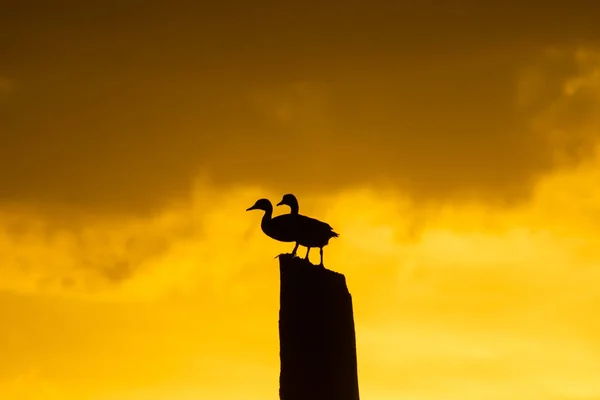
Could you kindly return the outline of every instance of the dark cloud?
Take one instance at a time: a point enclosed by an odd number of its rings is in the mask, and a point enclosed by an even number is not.
[[[3,254],[3,264],[0,268],[7,277],[6,285],[18,287],[22,281],[28,282],[23,286],[43,291],[54,291],[58,288],[73,290],[98,290],[110,285],[122,284],[134,277],[136,273],[152,271],[155,262],[169,254],[174,243],[203,240],[204,236],[202,224],[183,210],[177,217],[167,216],[145,220],[128,218],[102,219],[70,226],[53,224],[48,218],[14,209],[15,210],[0,210],[0,244]]]
[[[186,196],[198,171],[208,172],[216,185],[258,184],[302,190],[334,190],[348,185],[385,183],[395,185],[422,199],[473,195],[491,200],[512,200],[526,197],[532,178],[555,166],[555,142],[530,126],[531,119],[552,109],[542,98],[561,102],[560,84],[571,75],[573,62],[568,55],[541,62],[533,57],[550,43],[568,48],[600,37],[590,10],[545,5],[543,11],[533,6],[463,2],[398,6],[373,3],[367,10],[352,2],[344,4],[342,14],[336,4],[274,6],[244,3],[226,10],[216,4],[200,6],[184,2],[178,8],[151,1],[108,9],[96,3],[64,2],[65,8],[10,2],[2,17],[0,72],[19,80],[19,88],[0,109],[0,200],[39,203],[54,206],[110,211],[139,212],[153,210],[174,198]],[[520,73],[532,63],[551,70],[539,83],[529,85],[529,97],[518,97]],[[595,104],[581,97],[582,105],[564,106],[566,121],[572,121],[576,113]]]

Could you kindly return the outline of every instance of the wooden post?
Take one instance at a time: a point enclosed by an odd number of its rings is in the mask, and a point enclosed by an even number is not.
[[[359,400],[356,348],[352,299],[347,287],[344,275],[316,266],[305,260],[283,253],[279,258],[280,262],[280,311],[279,315],[280,359],[281,364],[279,393],[281,400]]]

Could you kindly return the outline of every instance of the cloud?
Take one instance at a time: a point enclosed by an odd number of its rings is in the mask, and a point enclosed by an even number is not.
[[[516,392],[526,399],[539,392],[574,396],[578,390],[594,393],[599,348],[597,341],[600,326],[591,316],[600,304],[598,292],[600,255],[596,232],[600,215],[599,156],[543,179],[535,186],[529,202],[501,210],[484,203],[423,205],[398,192],[358,188],[337,193],[300,196],[302,211],[331,223],[342,235],[325,249],[325,265],[345,274],[354,300],[362,387],[367,394],[432,398],[443,389],[445,396],[488,398]],[[240,388],[251,370],[256,372],[247,390],[268,394],[277,371],[276,328],[278,278],[276,254],[290,251],[292,246],[271,241],[259,230],[260,213],[243,211],[260,196],[277,200],[282,194],[259,187],[240,187],[222,192],[206,181],[198,181],[187,202],[167,207],[146,218],[90,218],[84,226],[60,227],[31,212],[7,210],[0,216],[0,243],[3,256],[0,318],[8,328],[0,332],[7,347],[7,374],[14,374],[26,361],[35,360],[41,373],[0,385],[0,393],[29,393],[22,381],[41,382],[62,395],[64,388],[75,388],[73,364],[81,374],[94,377],[81,391],[111,398],[155,386],[176,387],[203,392],[196,386],[235,381]],[[116,266],[114,259],[126,266],[117,280],[105,267]],[[226,361],[215,371],[212,355]],[[84,398],[82,393],[73,393],[72,398]],[[61,282],[66,278],[73,280],[69,286]],[[34,339],[43,331],[45,340]],[[399,385],[397,376],[406,377]]]
[[[600,108],[600,52],[590,48],[581,48],[569,52],[558,49],[549,49],[541,55],[533,70],[536,77],[528,80],[536,83],[538,92],[535,96],[530,93],[532,103],[534,97],[538,104],[536,111],[530,121],[531,128],[544,142],[547,148],[551,150],[548,155],[555,166],[562,167],[576,164],[593,155],[599,136],[600,120],[598,116]]]
[[[415,200],[460,201],[477,199],[501,205],[528,198],[538,178],[557,169],[573,166],[591,156],[598,140],[597,128],[600,90],[597,86],[598,52],[595,48],[542,48],[528,59],[521,58],[509,67],[496,65],[494,55],[484,54],[474,62],[448,63],[444,72],[403,70],[394,76],[385,73],[355,76],[346,80],[294,84],[264,88],[260,97],[260,113],[274,124],[258,135],[250,135],[238,144],[223,147],[225,153],[241,153],[242,148],[250,149],[258,143],[260,159],[252,162],[243,157],[228,162],[230,166],[254,175],[272,187],[286,187],[291,180],[299,190],[335,190],[354,185],[391,186],[404,191]],[[522,71],[516,82],[498,68]],[[305,163],[299,158],[309,154],[312,162]],[[236,175],[242,181],[253,180],[241,173]],[[487,78],[496,74],[501,78],[496,82]],[[226,179],[222,172],[215,173]],[[517,88],[511,93],[507,88]]]
[[[591,274],[594,263],[600,260],[591,236],[600,218],[600,193],[594,189],[600,168],[595,157],[580,167],[546,177],[535,186],[531,202],[501,211],[483,203],[423,205],[396,191],[381,192],[367,188],[343,191],[336,194],[307,195],[300,197],[303,212],[325,219],[340,231],[342,239],[331,244],[325,251],[326,263],[362,280],[365,290],[374,290],[385,282],[389,285],[414,284],[418,286],[431,279],[428,285],[445,285],[435,277],[438,270],[454,271],[443,275],[448,284],[458,285],[465,275],[496,280],[525,294],[536,281],[558,288],[563,282],[561,277],[576,264],[580,274]],[[89,217],[85,222],[62,226],[54,225],[48,216],[7,209],[0,214],[0,246],[3,256],[3,290],[80,295],[162,296],[178,292],[185,293],[203,292],[207,296],[248,296],[251,289],[247,282],[260,285],[275,278],[264,268],[264,263],[278,253],[291,251],[289,246],[269,240],[259,231],[259,213],[242,211],[258,198],[267,196],[275,201],[281,193],[255,187],[241,187],[223,192],[204,180],[192,189],[189,202],[178,204],[147,217]],[[552,273],[538,276],[542,264]]]
[[[0,242],[4,255],[3,260],[7,279],[4,284],[32,291],[68,291],[83,292],[110,284],[118,284],[128,279],[148,262],[167,252],[172,241],[182,240],[192,232],[199,233],[192,228],[193,221],[173,221],[169,212],[148,220],[126,219],[107,221],[95,220],[84,226],[73,226],[61,229],[54,227],[51,221],[40,215],[31,216],[24,212],[18,214],[11,210],[0,214]]]
[[[537,179],[553,170],[574,165],[590,155],[588,150],[597,140],[597,87],[594,72],[598,67],[597,50],[566,47],[549,51],[543,48],[525,58],[489,49],[472,59],[436,59],[446,67],[442,70],[422,60],[415,66],[390,59],[390,67],[380,71],[380,64],[366,63],[361,70],[340,68],[336,77],[309,73],[237,84],[222,85],[183,75],[129,74],[122,70],[106,71],[106,79],[72,80],[73,74],[57,75],[54,81],[34,81],[27,102],[16,104],[9,120],[0,120],[0,128],[12,133],[0,150],[0,200],[96,212],[150,215],[173,200],[184,201],[197,174],[206,174],[220,191],[239,186],[308,193],[332,193],[357,186],[392,187],[403,191],[416,201],[463,201],[470,199],[492,202],[499,206],[527,199]],[[506,61],[499,66],[498,57]],[[515,71],[524,73],[516,78]]]
[[[210,174],[180,195],[178,200],[140,215],[133,212],[110,215],[91,208],[82,218],[76,208],[54,207],[11,207],[6,203],[0,207],[0,247],[3,255],[3,290],[80,294],[118,292],[133,296],[155,296],[176,291],[191,292],[199,288],[219,296],[218,291],[233,284],[240,299],[250,294],[240,282],[250,276],[265,276],[261,261],[288,248],[263,239],[254,214],[241,212],[258,198],[266,196],[276,200],[285,190],[299,194],[303,210],[321,215],[343,233],[343,239],[326,251],[326,260],[344,265],[344,270],[352,274],[371,264],[382,265],[369,268],[396,282],[400,279],[421,279],[442,266],[469,270],[479,265],[494,265],[490,273],[508,273],[509,266],[540,262],[591,265],[597,256],[586,240],[600,215],[590,194],[598,181],[595,152],[598,98],[600,91],[596,72],[600,66],[599,56],[591,48],[577,51],[555,50],[544,52],[528,68],[524,83],[534,74],[537,82],[519,104],[526,115],[537,115],[529,121],[544,161],[563,169],[529,180],[529,201],[502,209],[479,194],[474,201],[453,202],[451,195],[435,202],[425,202],[397,182],[410,182],[410,174],[420,174],[419,169],[393,170],[380,186],[359,175],[350,187],[355,172],[362,167],[345,164],[345,155],[311,158],[311,166],[320,165],[321,173],[286,169],[290,161],[285,152],[273,156],[263,148],[262,153],[223,159],[231,170],[242,176],[258,166],[246,164],[251,157],[266,169],[279,167],[259,184],[240,179],[236,185],[227,184]],[[343,149],[348,143],[335,144],[334,89],[326,85],[302,81],[272,89],[251,91],[245,101],[251,102],[254,111],[273,121],[283,138],[278,146],[294,143],[304,147],[303,136]],[[301,180],[311,176],[322,185],[335,180],[326,167],[339,163],[345,170],[349,186],[334,185],[319,192],[320,186],[305,187]],[[372,142],[347,147],[348,154],[374,146],[381,146],[363,172],[373,173],[386,162],[385,143]],[[468,179],[434,168],[436,161],[432,161],[432,170],[421,175],[425,181],[439,174],[449,173],[449,179]],[[506,160],[507,175],[524,172]],[[251,139],[267,145],[271,132]],[[408,153],[423,146],[414,141],[412,146],[400,150]],[[289,154],[305,158],[294,146],[289,145]],[[561,128],[565,134],[547,135]],[[539,234],[538,229],[552,232],[547,236]],[[61,181],[49,180],[51,184],[60,187]],[[504,253],[506,245],[516,252]],[[480,157],[482,164],[491,161]],[[525,147],[518,151],[534,151]],[[237,254],[246,254],[242,261]]]

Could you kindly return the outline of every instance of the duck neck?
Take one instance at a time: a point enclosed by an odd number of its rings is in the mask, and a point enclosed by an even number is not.
[[[291,210],[290,213],[295,215],[299,214],[299,206],[297,202],[293,202],[290,206]]]
[[[261,226],[263,227],[268,224],[272,217],[273,210],[272,209],[268,210],[270,209],[266,210],[263,211],[265,211],[261,222]]]

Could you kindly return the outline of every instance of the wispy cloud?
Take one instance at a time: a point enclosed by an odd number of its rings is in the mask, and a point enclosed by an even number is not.
[[[519,82],[517,93],[517,102],[521,107],[531,109],[530,125],[536,136],[549,151],[547,155],[551,163],[560,168],[578,163],[592,156],[599,139],[600,116],[600,51],[596,48],[582,47],[577,49],[551,48],[544,51],[525,69]]]

